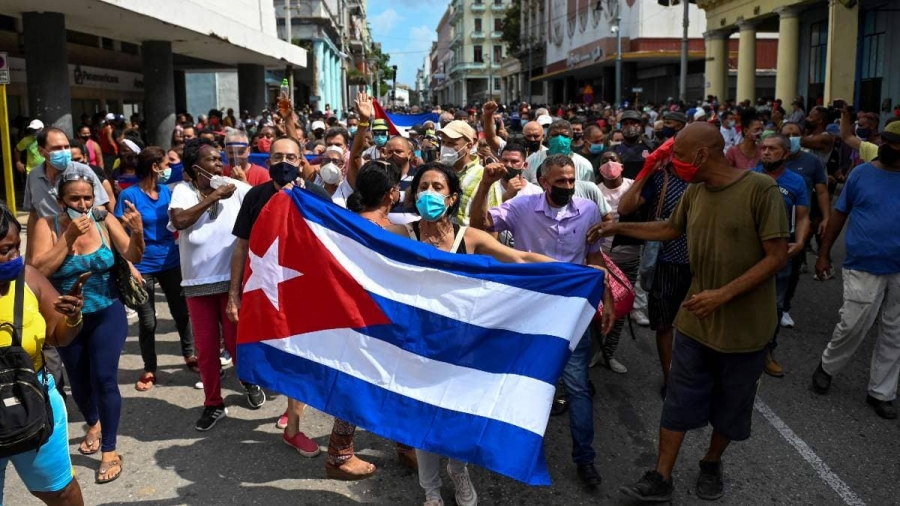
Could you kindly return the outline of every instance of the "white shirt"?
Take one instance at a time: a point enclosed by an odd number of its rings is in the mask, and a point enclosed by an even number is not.
[[[619,220],[618,205],[621,199],[628,190],[634,183],[633,179],[623,178],[623,183],[617,188],[609,188],[602,184],[597,185],[611,209],[611,212],[615,222]],[[618,245],[613,252],[612,249],[613,239],[609,239],[603,245],[603,251],[615,262],[621,262],[632,261],[640,256],[640,245]]]
[[[343,179],[336,189],[334,194],[332,196],[332,202],[343,208],[346,208],[346,201],[353,192],[352,188],[349,184],[346,179]]]
[[[252,186],[235,180],[236,190],[228,199],[219,200],[216,204],[218,213],[215,219],[210,219],[210,213],[205,211],[195,223],[186,229],[178,231],[178,242],[180,253],[182,279],[182,286],[197,286],[227,281],[231,279],[230,268],[232,255],[237,239],[232,232],[243,198]],[[200,203],[200,195],[189,182],[181,182],[176,185],[173,191],[169,209],[189,209]],[[168,229],[175,232],[173,224],[169,220]]]
[[[725,151],[727,152],[728,149],[736,144],[738,140],[738,135],[735,127],[727,128],[723,126],[719,128],[725,143]]]
[[[576,171],[576,179],[593,183],[594,179],[594,172],[592,163],[577,153],[573,152],[570,156],[574,163]],[[536,171],[547,157],[547,150],[541,150],[527,157],[527,167],[524,174],[525,179],[533,183],[537,183]]]

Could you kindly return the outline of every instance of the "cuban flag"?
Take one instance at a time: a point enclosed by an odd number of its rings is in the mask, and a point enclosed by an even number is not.
[[[481,255],[451,254],[395,234],[298,188],[277,193],[262,211],[252,231],[238,330],[238,373],[242,379],[277,391],[394,441],[472,463],[532,485],[550,485],[543,449],[543,440],[557,379],[596,311],[604,287],[600,270],[565,263],[505,264]]]
[[[408,132],[414,125],[421,125],[428,121],[432,121],[437,125],[439,122],[439,115],[435,113],[407,114],[398,114],[385,111],[378,100],[373,100],[374,113],[376,119],[384,119],[388,126],[390,136],[401,135],[406,138],[410,137]]]

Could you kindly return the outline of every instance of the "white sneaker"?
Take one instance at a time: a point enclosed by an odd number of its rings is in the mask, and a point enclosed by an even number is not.
[[[222,350],[220,354],[220,363],[223,368],[232,364],[233,360],[228,351],[226,350]]]
[[[194,384],[194,388],[200,390],[204,389],[203,388],[203,383],[202,381],[198,381]]]
[[[448,474],[454,483],[455,489],[455,495],[457,506],[477,506],[477,495],[471,483],[467,468],[461,473],[457,474],[452,472],[448,463]]]
[[[784,312],[780,323],[781,326],[787,328],[794,328],[795,324],[795,323],[791,317],[788,312]]]
[[[627,368],[621,363],[614,358],[610,358],[606,364],[608,368],[612,371],[619,374],[623,374],[627,373]]]
[[[125,311],[127,319],[130,320],[137,319],[138,317],[138,313],[133,309],[129,307],[125,306]]]
[[[649,326],[650,322],[647,316],[643,311],[639,310],[633,310],[630,314],[630,318],[637,324],[640,326]]]

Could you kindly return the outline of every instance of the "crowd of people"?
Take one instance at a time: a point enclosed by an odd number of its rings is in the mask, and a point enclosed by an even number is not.
[[[226,416],[224,366],[233,361],[251,231],[267,201],[284,189],[300,188],[360,215],[376,226],[451,253],[489,255],[502,262],[572,262],[608,272],[602,312],[580,340],[563,371],[551,415],[569,414],[574,472],[588,488],[602,483],[595,461],[592,368],[601,365],[620,375],[629,371],[616,353],[628,319],[655,331],[663,403],[657,465],[620,492],[641,501],[667,501],[673,496],[672,472],[686,431],[712,425],[713,432],[699,471],[695,494],[710,501],[724,495],[722,457],[730,442],[749,439],[753,402],[761,374],[782,377],[786,368],[774,358],[779,327],[794,327],[790,304],[811,254],[817,280],[833,278],[830,252],[846,223],[846,259],[843,266],[844,302],[836,328],[811,381],[815,390],[824,395],[876,321],[880,322],[866,401],[880,417],[893,420],[900,365],[900,240],[892,228],[900,216],[900,118],[881,125],[877,113],[855,112],[843,101],[805,111],[802,97],[795,98],[788,113],[780,100],[738,103],[709,99],[693,105],[671,101],[637,107],[596,105],[545,108],[488,102],[476,108],[436,108],[437,119],[410,128],[407,136],[392,136],[386,119],[376,118],[373,100],[361,91],[354,112],[340,119],[329,110],[296,112],[286,99],[257,118],[214,110],[197,120],[180,113],[168,146],[145,145],[139,122],[111,114],[84,120],[74,139],[59,129],[31,120],[17,146],[20,172],[27,174],[24,209],[29,212],[26,256],[21,256],[20,224],[5,206],[0,206],[0,320],[13,321],[17,282],[24,285],[28,325],[18,335],[47,386],[54,424],[66,426],[64,378],[88,428],[77,450],[84,455],[100,453],[95,482],[107,483],[120,477],[125,462],[115,450],[122,400],[116,380],[119,357],[128,333],[125,299],[135,312],[144,370],[133,386],[142,393],[156,387],[156,289],[162,290],[177,329],[186,369],[198,374],[204,399],[195,430],[209,431]],[[66,441],[55,435],[36,448],[8,458],[33,494],[49,504],[82,504]],[[376,474],[375,466],[355,455],[353,423],[335,418],[324,464],[327,478],[356,481]],[[426,506],[442,506],[439,456],[397,443],[399,463],[417,471]],[[316,457],[321,448],[302,432],[303,399],[290,399],[276,423],[284,442],[305,457]],[[448,466],[459,506],[477,505],[477,494],[465,464],[451,459]],[[612,271],[625,275],[618,282],[634,295],[634,307],[617,314]],[[269,397],[258,385],[240,381],[249,407],[257,410]],[[121,280],[132,279],[148,296],[135,302]],[[15,342],[14,334],[0,325],[0,346]]]

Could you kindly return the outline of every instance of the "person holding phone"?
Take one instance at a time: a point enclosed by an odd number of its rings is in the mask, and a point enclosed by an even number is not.
[[[16,283],[24,279],[23,325],[20,337],[24,349],[30,356],[39,380],[47,382],[54,427],[53,435],[36,451],[30,450],[0,460],[0,469],[6,469],[7,462],[11,462],[27,488],[36,497],[48,505],[81,506],[83,502],[80,486],[73,472],[68,449],[67,418],[65,402],[55,386],[54,378],[46,369],[41,349],[44,344],[61,347],[67,346],[81,331],[83,324],[81,309],[83,305],[82,283],[76,283],[67,295],[62,296],[38,270],[25,264],[21,252],[21,225],[6,205],[0,201],[0,324],[0,347],[11,346],[13,337],[9,330],[15,321]],[[0,476],[0,502],[3,494],[4,479]]]
[[[141,216],[133,204],[126,202],[121,224],[115,219],[106,220],[106,211],[94,208],[93,174],[76,168],[63,173],[56,189],[60,214],[40,219],[34,226],[31,264],[47,277],[58,291],[67,293],[79,283],[83,285],[83,328],[68,346],[59,349],[71,383],[72,394],[89,428],[78,450],[86,456],[102,451],[101,462],[95,477],[97,483],[107,483],[118,478],[122,469],[122,460],[116,451],[117,432],[121,413],[121,397],[117,380],[119,360],[127,334],[127,319],[115,283],[111,278],[115,262],[113,247],[129,262],[140,263],[145,249]],[[89,277],[82,278],[89,270],[94,274]]]

